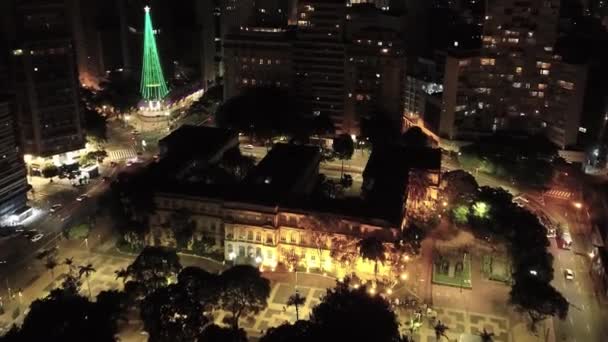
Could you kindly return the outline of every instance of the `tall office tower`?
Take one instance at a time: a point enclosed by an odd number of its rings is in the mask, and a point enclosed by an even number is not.
[[[9,98],[0,97],[0,155],[3,155],[0,159],[0,217],[3,221],[11,215],[20,215],[26,207],[27,197],[27,193],[30,188],[26,178],[26,170],[23,159],[23,156],[18,146],[17,132],[14,117],[14,108]]]
[[[346,8],[344,0],[305,0],[299,2],[297,39],[294,44],[295,83],[298,99],[302,101],[301,108],[306,111],[310,111],[314,115],[327,115],[332,121],[337,132],[348,132],[344,119],[344,98],[345,94],[344,83],[345,55],[344,36],[343,32],[346,14]]]
[[[24,153],[44,157],[61,154],[70,160],[71,154],[62,154],[84,148],[84,136],[78,98],[78,81],[70,21],[64,0],[17,1],[13,14],[16,29],[12,38],[12,76],[13,88],[17,94],[17,107],[19,132]]]

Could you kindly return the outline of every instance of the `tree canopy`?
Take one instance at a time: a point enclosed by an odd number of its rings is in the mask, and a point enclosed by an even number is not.
[[[30,309],[20,328],[14,328],[5,336],[0,338],[1,342],[34,341],[81,341],[106,342],[116,341],[114,336],[117,332],[116,322],[123,308],[121,298],[116,296],[112,298],[112,294],[102,292],[99,296],[97,302],[91,302],[85,297],[60,289],[55,289],[45,298],[36,300],[31,304]]]
[[[237,265],[225,271],[220,275],[221,289],[219,302],[221,307],[232,314],[232,322],[234,330],[238,330],[238,320],[244,315],[252,313],[257,313],[267,307],[267,300],[270,294],[270,283],[268,279],[262,277],[258,269],[248,265]]]
[[[142,251],[127,269],[131,278],[140,285],[145,294],[151,293],[158,289],[162,288],[168,284],[169,279],[176,277],[182,267],[175,250],[163,247],[153,246],[147,246]]]
[[[510,302],[520,311],[528,314],[531,321],[532,330],[536,328],[537,323],[549,316],[554,315],[564,320],[567,316],[569,308],[569,303],[556,289],[547,282],[539,279],[529,274],[527,276],[518,278],[512,288],[510,294]]]

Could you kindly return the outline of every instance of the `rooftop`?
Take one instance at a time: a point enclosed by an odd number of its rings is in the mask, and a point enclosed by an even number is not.
[[[266,200],[277,201],[290,194],[305,194],[311,192],[310,182],[315,183],[318,176],[318,169],[321,157],[318,148],[312,146],[283,144],[276,144],[260,163],[249,174],[243,181],[243,186],[248,190],[247,193],[254,196],[258,199],[266,198]]]
[[[184,125],[159,141],[159,145],[161,149],[161,155],[186,155],[189,157],[203,158],[205,159],[213,157],[216,153],[234,141],[238,142],[238,134],[232,130],[219,128],[202,126]]]

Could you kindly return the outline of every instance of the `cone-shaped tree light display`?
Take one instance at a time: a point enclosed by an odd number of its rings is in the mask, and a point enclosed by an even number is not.
[[[145,17],[144,40],[143,62],[141,80],[141,94],[144,100],[148,101],[152,108],[152,103],[159,104],[169,91],[163,75],[156,44],[156,41],[154,36],[155,32],[153,28],[150,13],[150,8],[146,6],[145,9]]]

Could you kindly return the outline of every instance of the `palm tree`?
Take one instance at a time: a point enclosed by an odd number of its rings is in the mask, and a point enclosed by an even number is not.
[[[95,268],[93,268],[92,264],[88,264],[83,266],[79,266],[79,279],[83,275],[85,275],[87,281],[87,285],[89,293],[89,298],[91,298],[91,291],[90,287],[89,278],[92,273],[96,271]]]
[[[492,332],[488,332],[484,327],[483,331],[478,335],[481,337],[481,341],[484,342],[491,342],[493,341],[494,333]]]
[[[127,269],[123,268],[118,270],[117,269],[114,273],[116,274],[116,280],[119,280],[117,279],[122,278],[123,285],[125,284],[130,274],[129,273]]]
[[[436,340],[439,341],[441,337],[445,337],[448,341],[449,340],[448,335],[447,337],[446,332],[449,328],[439,320],[435,326],[434,327],[435,332],[436,336]]]
[[[56,278],[54,276],[54,268],[58,266],[58,263],[55,257],[53,256],[48,256],[45,262],[45,267],[49,270],[50,270],[52,278],[52,279]]]
[[[299,293],[300,292],[296,292],[296,293],[290,296],[287,302],[288,307],[289,306],[294,306],[296,311],[296,321],[299,320],[299,306],[304,304],[306,300],[306,297],[302,297]]]
[[[374,237],[368,237],[363,239],[358,243],[359,251],[359,255],[364,259],[369,260],[374,262],[374,275],[377,280],[378,266],[378,262],[383,263],[386,259],[385,252],[385,248],[382,242],[378,238]]]

